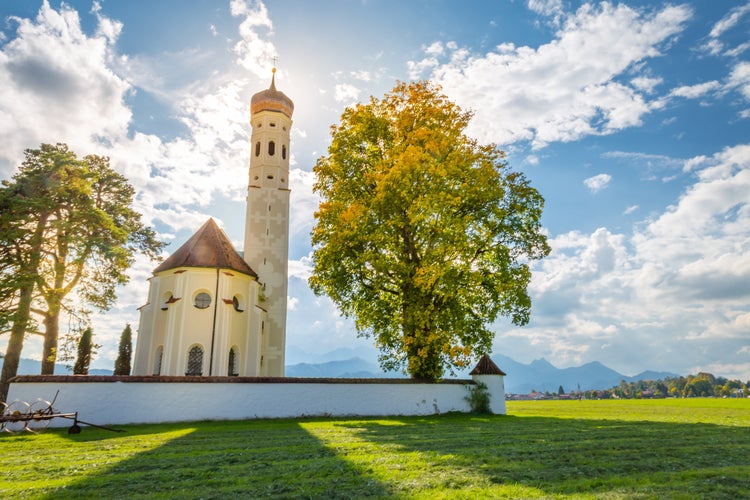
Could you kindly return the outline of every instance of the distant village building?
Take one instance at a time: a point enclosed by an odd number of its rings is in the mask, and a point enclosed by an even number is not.
[[[237,252],[224,232],[211,218],[183,245],[153,271],[147,303],[142,307],[132,375],[211,376],[284,376],[286,324],[289,224],[289,143],[294,104],[286,95],[275,88],[275,68],[270,87],[252,96],[250,123],[252,128],[244,246],[244,256]]]

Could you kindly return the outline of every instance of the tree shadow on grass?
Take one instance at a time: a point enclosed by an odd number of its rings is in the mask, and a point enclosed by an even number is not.
[[[746,428],[709,424],[618,421],[610,420],[499,416],[469,418],[464,415],[445,415],[439,417],[394,419],[386,425],[375,421],[338,424],[360,439],[407,456],[416,455],[428,463],[429,473],[419,482],[411,484],[412,491],[439,491],[450,497],[452,488],[457,495],[467,494],[466,483],[456,478],[480,475],[483,485],[471,484],[485,495],[493,496],[493,492],[504,495],[514,486],[521,486],[536,496],[574,496],[646,498],[747,498],[750,487],[750,435]]]
[[[45,498],[254,498],[273,497],[296,498],[355,498],[389,496],[386,487],[371,478],[362,476],[353,468],[300,426],[297,420],[283,421],[203,422],[165,426],[127,426],[127,433],[112,435],[105,431],[84,429],[83,433],[69,438],[78,443],[90,443],[95,446],[78,448],[81,456],[76,467],[86,467],[86,451],[108,446],[111,451],[100,454],[104,461],[109,457],[112,462],[59,488],[48,492]],[[116,449],[121,443],[133,450],[126,459],[119,459],[128,451]],[[163,439],[157,438],[155,445],[154,435],[163,433]]]

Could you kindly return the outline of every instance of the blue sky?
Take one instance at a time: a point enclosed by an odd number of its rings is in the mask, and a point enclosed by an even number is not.
[[[10,178],[25,149],[46,142],[67,142],[78,154],[105,154],[138,190],[137,207],[174,250],[211,215],[218,220],[233,241],[241,245],[249,145],[248,107],[251,94],[268,87],[273,57],[278,57],[277,86],[296,102],[292,138],[292,210],[287,362],[315,361],[336,348],[373,359],[376,354],[368,339],[357,338],[352,325],[325,297],[314,297],[305,283],[310,270],[310,231],[318,201],[312,191],[312,167],[329,143],[329,129],[347,105],[383,95],[399,80],[432,79],[452,100],[475,113],[469,132],[483,142],[494,142],[507,152],[510,165],[524,172],[546,199],[544,223],[553,251],[549,257],[532,265],[532,321],[522,329],[498,320],[494,351],[524,362],[543,357],[560,367],[597,360],[630,376],[648,368],[685,374],[703,371],[750,380],[750,3],[743,1],[583,3],[557,0],[473,1],[190,1],[13,1],[0,3],[0,178]],[[139,259],[115,309],[94,317],[95,335],[103,347],[94,366],[112,368],[118,338],[126,321],[136,326],[153,264]],[[31,338],[23,355],[38,356],[39,344]]]

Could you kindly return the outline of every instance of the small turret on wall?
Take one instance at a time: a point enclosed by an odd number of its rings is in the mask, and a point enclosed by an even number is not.
[[[504,382],[505,373],[493,362],[489,355],[485,354],[480,359],[478,363],[470,373],[473,382],[485,384],[490,397],[490,409],[493,414],[506,414],[506,404]]]

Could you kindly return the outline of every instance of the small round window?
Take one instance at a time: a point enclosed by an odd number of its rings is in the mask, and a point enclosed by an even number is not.
[[[209,294],[204,292],[200,292],[202,293],[197,294],[194,300],[195,307],[201,309],[205,309],[209,307],[211,303],[211,298]]]

